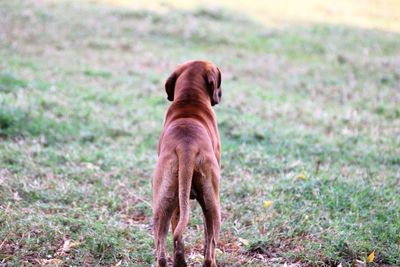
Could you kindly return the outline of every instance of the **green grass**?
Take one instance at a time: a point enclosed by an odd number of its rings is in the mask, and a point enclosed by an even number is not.
[[[400,108],[400,38],[398,21],[388,9],[372,1],[348,1],[353,20],[329,12],[307,0],[304,12],[312,11],[308,17],[295,17],[275,6],[255,0],[258,10],[223,1],[215,8],[175,1],[136,2],[132,8],[128,2],[32,1],[1,1],[0,10],[4,32],[0,46],[0,266],[34,266],[40,263],[55,264],[57,258],[66,266],[92,266],[96,265],[149,266],[155,262],[151,226],[152,172],[157,158],[156,151],[164,114],[168,106],[163,84],[175,65],[191,59],[207,59],[216,63],[223,73],[223,101],[216,108],[223,149],[221,192],[223,223],[219,247],[223,253],[216,258],[221,266],[281,266],[285,263],[306,266],[350,266],[357,261],[364,261],[373,250],[376,256],[371,266],[400,266]],[[191,220],[186,234],[188,262],[200,267],[198,256],[202,249],[202,220],[199,206],[193,202]],[[364,10],[375,10],[379,13],[358,13],[357,5]],[[273,18],[273,23],[261,15],[261,10]],[[398,8],[395,2],[388,1],[386,5]],[[62,248],[69,242],[75,244],[66,250]],[[270,207],[263,206],[264,201],[273,201]]]

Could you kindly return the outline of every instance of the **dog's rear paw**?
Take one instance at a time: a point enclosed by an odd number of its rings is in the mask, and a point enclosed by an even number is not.
[[[203,266],[206,267],[217,267],[216,263],[214,263],[216,262],[211,260],[207,259],[209,260],[205,260]]]
[[[183,254],[177,254],[179,253],[175,254],[173,267],[186,267],[187,265],[185,261],[184,256]]]
[[[165,258],[162,258],[158,259],[158,267],[167,267],[167,260]]]

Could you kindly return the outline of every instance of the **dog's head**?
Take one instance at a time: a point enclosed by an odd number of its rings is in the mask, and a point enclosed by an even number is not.
[[[172,74],[170,75],[165,84],[165,89],[169,100],[173,102],[175,93],[175,86],[179,78],[183,73],[187,73],[190,79],[203,79],[208,94],[210,98],[211,105],[213,106],[217,104],[221,101],[222,92],[221,87],[221,73],[219,69],[213,64],[209,62],[205,61],[191,61],[178,66]]]

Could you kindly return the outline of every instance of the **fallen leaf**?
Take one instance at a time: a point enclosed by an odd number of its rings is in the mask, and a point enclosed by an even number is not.
[[[88,169],[93,170],[99,170],[100,168],[100,167],[92,163],[88,162],[82,164]]]
[[[267,208],[271,206],[272,206],[273,202],[271,201],[264,201],[263,203],[263,207]]]
[[[59,259],[39,259],[36,261],[40,264],[38,265],[45,266],[59,266],[63,264],[63,261]]]
[[[224,253],[218,248],[216,248],[215,251],[215,255],[218,256],[222,255]]]
[[[249,245],[249,241],[243,238],[238,237],[240,238],[238,238],[239,242],[241,242],[243,245],[248,246]]]
[[[21,200],[21,196],[20,198],[19,194],[17,190],[15,193],[14,191],[13,197],[15,201],[20,201]]]
[[[354,264],[353,265],[353,266],[358,267],[365,267],[366,265],[367,264],[363,261],[359,260],[355,260]]]
[[[204,261],[204,257],[203,255],[199,253],[196,253],[189,256],[189,257],[193,262],[202,263]]]
[[[62,255],[71,251],[71,249],[72,249],[79,246],[80,244],[80,242],[74,242],[69,239],[66,239],[64,242],[62,247],[57,251],[56,255]]]
[[[305,174],[301,173],[302,174],[298,174],[295,178],[297,180],[303,180],[303,181],[307,180],[307,178]]]
[[[4,260],[5,259],[6,260],[12,257],[14,255],[8,254],[4,254],[0,253],[0,260]]]
[[[375,255],[375,251],[373,251],[369,256],[368,254],[367,260],[370,264],[371,263],[374,261]]]

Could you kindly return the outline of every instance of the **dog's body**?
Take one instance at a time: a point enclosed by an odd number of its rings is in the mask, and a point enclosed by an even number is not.
[[[197,199],[203,210],[205,239],[204,252],[204,266],[216,266],[214,251],[218,238],[220,227],[220,211],[219,190],[221,147],[215,114],[211,106],[219,103],[221,96],[221,75],[219,69],[209,62],[201,61],[192,61],[179,66],[170,76],[165,85],[169,100],[173,101],[166,114],[163,131],[160,138],[158,149],[159,156],[153,180],[153,211],[154,219],[153,223],[157,255],[158,266],[167,266],[166,255],[166,239],[170,220],[172,224],[172,228],[174,244],[174,266],[186,266],[184,255],[183,233],[189,219],[189,204],[190,198]]]

